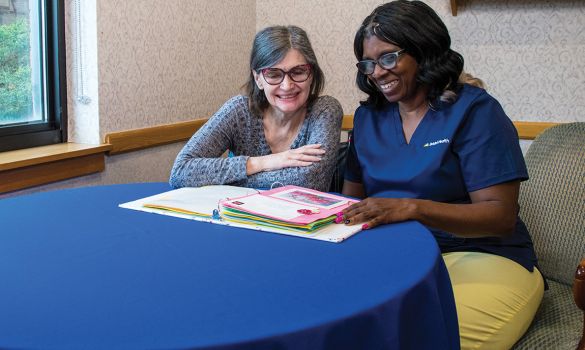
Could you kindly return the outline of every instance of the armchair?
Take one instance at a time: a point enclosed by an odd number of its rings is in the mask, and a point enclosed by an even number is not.
[[[585,315],[585,213],[585,122],[563,124],[547,129],[532,142],[525,156],[530,179],[521,185],[520,196],[520,215],[532,235],[541,273],[547,278],[549,289],[545,293],[542,303],[531,325],[525,334],[515,345],[513,349],[574,349],[585,350]]]

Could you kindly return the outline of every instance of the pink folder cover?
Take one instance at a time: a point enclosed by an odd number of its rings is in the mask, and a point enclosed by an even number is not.
[[[304,225],[330,216],[335,215],[352,204],[359,201],[293,185],[289,185],[271,190],[235,198],[228,199],[220,201],[220,205],[256,215],[291,223]],[[290,215],[286,216],[273,212],[269,214],[261,211],[257,211],[258,207],[247,201],[247,200],[254,196],[254,203],[265,197],[267,204],[276,200],[296,210],[299,216],[291,217]]]

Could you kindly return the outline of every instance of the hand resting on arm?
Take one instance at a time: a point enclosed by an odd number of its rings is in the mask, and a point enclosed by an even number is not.
[[[246,166],[246,174],[249,175],[264,171],[271,171],[291,167],[305,167],[320,161],[322,156],[326,151],[321,148],[321,144],[310,144],[294,149],[290,149],[279,153],[255,157],[249,157]]]

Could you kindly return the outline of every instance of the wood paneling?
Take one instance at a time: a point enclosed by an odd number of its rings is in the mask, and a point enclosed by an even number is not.
[[[345,115],[343,116],[342,125],[342,130],[347,131],[353,129],[353,115]]]
[[[111,146],[110,154],[114,154],[142,149],[161,145],[185,140],[189,139],[208,119],[198,119],[198,120],[138,129],[111,133],[105,136],[105,142]]]
[[[533,122],[515,121],[514,124],[518,132],[520,139],[532,140],[546,129],[559,124],[560,123],[540,122]]]
[[[532,140],[543,131],[548,128],[556,125],[559,123],[541,122],[533,122],[517,121],[513,122],[518,132],[520,139],[528,140]],[[353,128],[353,115],[344,115],[342,125],[342,130],[349,130]]]
[[[458,10],[458,0],[450,0],[450,1],[452,16],[457,16]]]

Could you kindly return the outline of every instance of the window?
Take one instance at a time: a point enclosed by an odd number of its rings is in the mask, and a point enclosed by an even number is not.
[[[64,25],[64,0],[0,0],[0,151],[4,151],[57,143],[66,141],[66,91]]]

